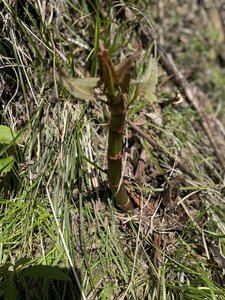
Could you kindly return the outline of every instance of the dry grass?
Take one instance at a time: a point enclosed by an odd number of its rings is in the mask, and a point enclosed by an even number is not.
[[[1,176],[0,201],[0,298],[16,299],[16,293],[20,299],[188,299],[224,299],[224,249],[225,245],[224,208],[224,174],[205,133],[202,129],[200,116],[184,101],[180,104],[166,106],[161,112],[162,124],[155,123],[151,117],[158,107],[141,100],[131,103],[128,115],[130,120],[139,124],[146,133],[152,132],[159,145],[164,148],[165,152],[155,149],[128,127],[124,139],[126,146],[126,179],[133,179],[142,148],[146,150],[145,167],[142,187],[131,180],[128,188],[147,205],[129,215],[117,210],[112,203],[106,181],[106,160],[107,122],[101,104],[96,102],[83,102],[72,97],[55,82],[55,70],[63,65],[74,77],[94,76],[98,72],[97,45],[100,36],[116,61],[134,52],[141,43],[145,51],[157,43],[150,37],[160,33],[160,40],[167,52],[172,54],[179,68],[192,85],[206,93],[211,102],[202,104],[209,117],[214,122],[213,133],[219,136],[222,148],[224,144],[224,83],[221,53],[221,47],[214,32],[206,26],[207,11],[195,2],[180,4],[174,0],[160,7],[147,1],[131,1],[124,7],[121,1],[113,1],[110,6],[103,2],[94,9],[89,1],[38,1],[33,5],[28,1],[23,5],[18,2],[2,0],[0,22],[1,33],[0,48],[1,123],[9,126],[20,134],[16,153],[18,161],[11,173]],[[163,188],[177,175],[182,175],[187,181],[181,189],[175,207],[163,209],[161,205]],[[174,97],[177,89],[161,67],[156,97],[161,101]],[[183,173],[169,160],[166,150],[179,159],[200,179],[195,181]],[[134,76],[140,76],[143,61],[137,66]],[[3,147],[0,155],[5,155],[11,150]],[[50,266],[43,275],[42,265]],[[35,271],[31,266],[40,266]],[[199,198],[192,198],[195,193]]]

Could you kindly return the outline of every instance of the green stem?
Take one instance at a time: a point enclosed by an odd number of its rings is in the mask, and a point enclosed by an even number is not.
[[[114,199],[117,206],[126,211],[131,210],[134,208],[132,203],[123,184],[122,171],[123,147],[123,139],[124,127],[126,112],[126,101],[123,93],[119,92],[117,97],[113,98],[111,103],[110,108],[111,115],[109,124],[108,147],[108,180],[112,193]]]

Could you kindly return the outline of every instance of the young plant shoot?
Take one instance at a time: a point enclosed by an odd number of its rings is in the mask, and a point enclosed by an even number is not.
[[[100,50],[98,55],[99,59],[100,71],[99,69],[100,78],[92,78],[76,79],[72,78],[63,70],[58,72],[57,77],[59,82],[61,82],[68,90],[73,95],[78,98],[89,100],[98,99],[103,100],[104,99],[109,108],[110,116],[109,121],[108,144],[107,156],[108,160],[108,182],[114,199],[117,206],[126,211],[132,210],[134,208],[131,200],[124,185],[122,176],[123,162],[123,142],[124,128],[127,110],[127,96],[132,74],[132,70],[136,62],[139,58],[141,54],[141,48],[118,65],[114,65],[107,50],[100,40],[99,45]],[[136,96],[145,94],[146,84],[148,85],[149,77],[146,81],[146,73],[145,73],[142,81],[136,86]],[[103,97],[96,96],[95,87],[101,88]]]

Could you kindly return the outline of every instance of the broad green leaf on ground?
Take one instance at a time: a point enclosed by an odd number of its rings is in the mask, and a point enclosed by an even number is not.
[[[91,100],[96,100],[96,97],[94,93],[94,89],[96,88],[99,81],[99,78],[73,78],[63,69],[61,69],[61,70],[57,72],[57,80],[74,96],[80,99]]]
[[[19,258],[15,263],[15,268],[22,267],[27,264],[31,261],[31,258],[23,257]]]
[[[53,279],[60,280],[69,281],[70,279],[69,275],[62,271],[61,269],[54,267],[46,265],[35,265],[29,267],[23,271],[23,275],[24,277],[26,276],[30,278],[34,278],[38,277],[48,279]]]
[[[156,88],[158,81],[158,68],[156,59],[152,56],[151,56],[149,60],[148,64],[145,70],[142,80],[137,85],[136,94],[141,96],[148,101],[148,102],[153,103],[157,101],[156,92]]]
[[[1,159],[0,160],[0,173],[5,173],[9,172],[12,168],[13,164],[15,160],[13,156],[8,156],[8,157]]]
[[[14,273],[13,271],[9,271],[8,274],[8,275],[5,280],[6,280],[6,287],[4,297],[5,300],[17,300],[17,294],[18,294],[16,285]]]
[[[0,125],[0,144],[9,144],[13,141],[15,134],[10,128],[10,127],[4,125]]]

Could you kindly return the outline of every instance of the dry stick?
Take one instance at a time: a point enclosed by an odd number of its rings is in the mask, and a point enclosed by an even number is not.
[[[172,75],[172,78],[176,86],[180,89],[181,89],[181,93],[183,93],[187,101],[198,113],[201,119],[201,124],[204,130],[207,135],[213,149],[222,167],[224,172],[225,172],[225,160],[222,156],[218,149],[219,149],[219,147],[212,134],[212,131],[209,119],[208,118],[203,111],[200,106],[198,102],[197,97],[193,94],[192,90],[187,81],[182,74],[178,70],[176,66],[170,56],[165,53],[162,48],[158,45],[158,51],[160,55],[160,61],[163,67],[168,74],[168,75]]]
[[[176,158],[169,152],[160,145],[151,135],[146,133],[139,127],[129,120],[127,120],[127,122],[134,131],[135,131],[142,137],[151,145],[156,148],[157,148],[161,151],[168,156],[171,161],[176,163],[177,167],[183,172],[190,176],[192,179],[197,180],[199,179],[198,176],[191,172],[180,160]]]

